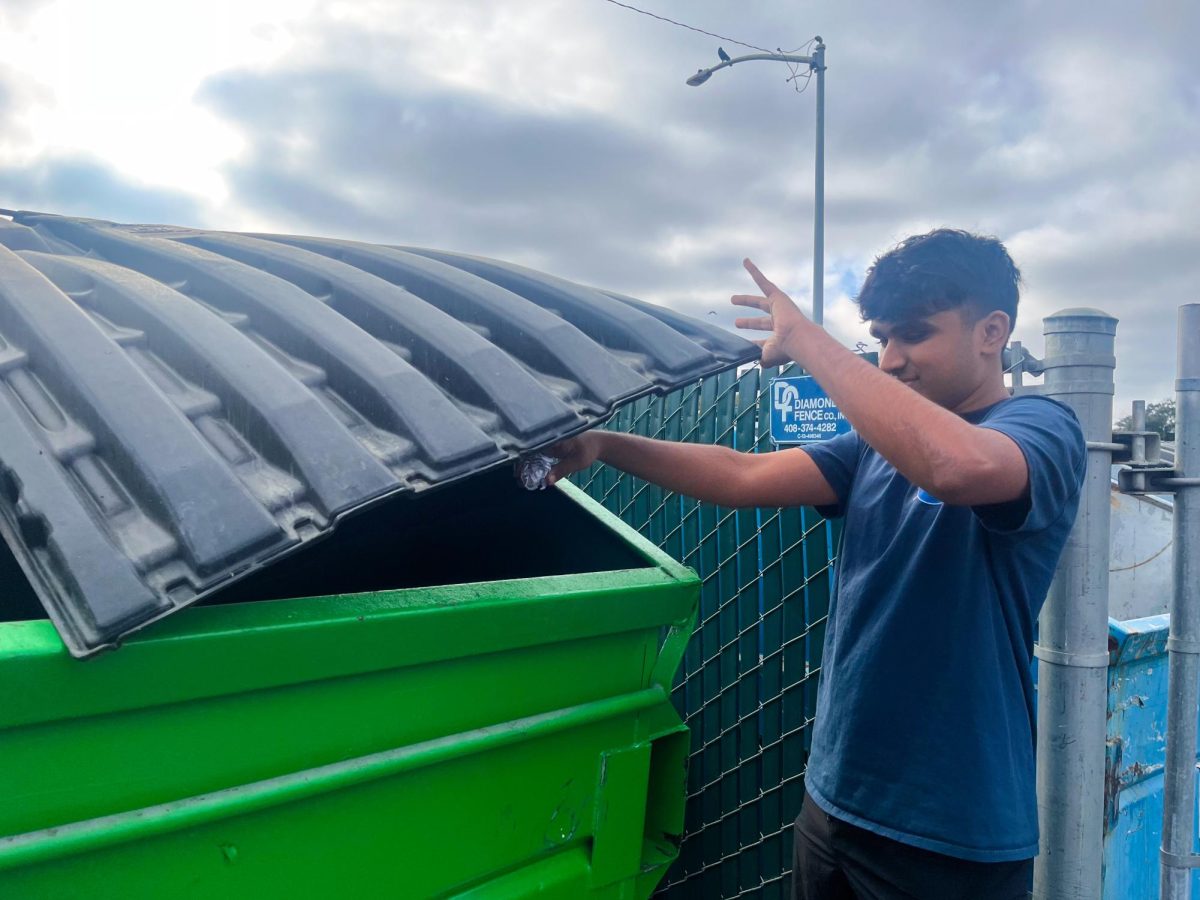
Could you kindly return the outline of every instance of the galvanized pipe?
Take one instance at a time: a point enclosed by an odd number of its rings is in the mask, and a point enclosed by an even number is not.
[[[824,135],[825,101],[825,46],[819,35],[812,54],[813,60],[812,67],[817,81],[816,110],[814,208],[813,314],[813,321],[820,326],[824,323],[823,279],[824,275]]]
[[[1134,400],[1132,406],[1132,430],[1135,434],[1131,442],[1130,464],[1138,465],[1146,463],[1146,438],[1137,433],[1146,431],[1146,400]]]
[[[1166,900],[1188,900],[1191,896],[1191,875],[1194,822],[1197,716],[1200,711],[1200,485],[1193,480],[1200,477],[1200,303],[1180,306],[1176,393],[1176,450],[1173,465],[1183,483],[1176,487],[1173,520],[1174,584],[1170,607],[1167,736],[1164,782],[1162,843],[1160,858],[1160,897]]]
[[[1097,309],[1067,309],[1045,318],[1045,381],[1038,392],[1067,403],[1076,413],[1088,444],[1088,465],[1078,513],[1041,614],[1037,647],[1038,679],[1037,797],[1041,844],[1035,867],[1033,896],[1039,900],[1095,900],[1101,896],[1103,795],[1106,732],[1109,538],[1114,350],[1117,319]]]
[[[1021,393],[1024,385],[1023,378],[1025,357],[1023,345],[1018,341],[1012,341],[1011,346],[1011,357],[1005,369],[1011,372],[1012,384],[1012,393],[1016,395]]]

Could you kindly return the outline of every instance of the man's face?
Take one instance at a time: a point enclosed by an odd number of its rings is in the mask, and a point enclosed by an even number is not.
[[[905,383],[928,399],[954,411],[965,401],[991,376],[995,358],[985,355],[981,332],[960,307],[922,318],[902,321],[871,321],[870,332],[881,344],[879,368]]]

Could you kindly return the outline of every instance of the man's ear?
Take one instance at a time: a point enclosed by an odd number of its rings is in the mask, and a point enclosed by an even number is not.
[[[1011,329],[1011,320],[1007,313],[999,310],[995,310],[985,316],[976,323],[975,331],[981,345],[979,350],[988,354],[1000,354],[1007,344]]]

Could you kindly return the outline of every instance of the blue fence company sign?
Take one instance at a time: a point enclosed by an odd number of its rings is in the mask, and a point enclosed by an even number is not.
[[[851,425],[812,376],[784,376],[773,378],[770,383],[771,407],[770,414],[771,441],[776,444],[789,444],[819,442],[851,431]]]

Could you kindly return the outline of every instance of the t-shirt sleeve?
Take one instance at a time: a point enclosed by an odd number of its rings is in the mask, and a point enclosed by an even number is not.
[[[1035,533],[1054,523],[1081,488],[1086,470],[1086,446],[1080,425],[1074,413],[1068,406],[1050,398],[1030,396],[1005,404],[979,426],[1001,432],[1011,438],[1024,454],[1029,469],[1029,489],[1025,497],[1011,502],[974,507],[973,511],[985,527],[998,533],[1011,534]]]
[[[851,489],[862,453],[862,441],[854,430],[825,441],[805,445],[802,449],[807,452],[838,497],[836,504],[816,507],[817,511],[826,518],[834,518],[843,516],[849,501]]]

